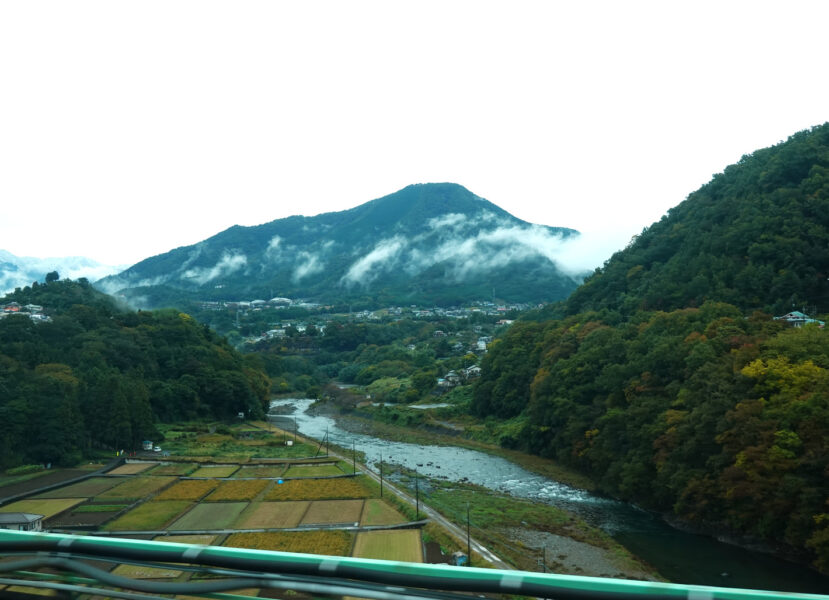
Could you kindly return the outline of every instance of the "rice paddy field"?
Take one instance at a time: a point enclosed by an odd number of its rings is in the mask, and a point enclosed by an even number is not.
[[[318,530],[316,531],[249,533],[238,533],[230,535],[223,545],[244,548],[341,556],[349,556],[354,536],[350,532],[339,530]]]
[[[283,483],[275,485],[265,496],[264,500],[305,500],[369,498],[373,495],[366,482],[365,475],[347,478],[319,479],[305,479],[287,480]]]
[[[252,500],[262,493],[269,486],[273,483],[269,480],[264,480],[246,479],[244,480],[231,480],[222,482],[216,490],[206,498],[206,502],[218,502]]]
[[[353,466],[322,457],[305,462],[296,458],[312,455],[318,448],[298,443],[288,450],[259,429],[251,427],[243,431],[232,428],[233,434],[183,432],[172,440],[164,439],[165,450],[184,449],[165,463],[154,461],[125,463],[105,474],[36,494],[37,486],[32,486],[33,497],[0,507],[0,512],[25,512],[42,514],[50,519],[45,526],[59,529],[92,528],[143,537],[139,532],[166,531],[156,541],[206,545],[217,544],[240,547],[342,556],[361,556],[399,560],[421,560],[420,530],[362,532],[358,534],[335,527],[396,525],[407,521],[403,515],[377,495],[377,487],[367,476],[349,476]],[[113,574],[139,579],[188,579],[192,575],[185,570],[123,564],[113,569]],[[37,481],[55,483],[84,471],[77,470],[58,477],[55,471],[6,480],[11,487],[22,484],[28,486]],[[176,532],[245,529],[297,529],[301,531],[238,532],[229,534],[181,534]],[[216,457],[235,454],[241,448],[249,453],[225,464]],[[255,458],[255,453],[266,453],[271,456]],[[252,459],[259,464],[245,464]]]

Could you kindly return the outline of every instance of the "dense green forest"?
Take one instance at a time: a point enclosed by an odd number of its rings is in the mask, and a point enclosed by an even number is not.
[[[14,291],[2,303],[39,304],[51,320],[37,323],[24,314],[13,314],[0,319],[0,413],[4,427],[0,439],[0,468],[29,463],[73,464],[87,452],[104,449],[115,450],[139,448],[142,439],[160,439],[153,424],[160,420],[232,418],[242,411],[254,419],[263,417],[271,385],[256,356],[241,356],[213,331],[179,311],[134,312],[118,308],[111,298],[93,289],[86,281],[55,281]]]
[[[829,305],[829,130],[828,124],[797,134],[776,147],[758,151],[726,169],[608,261],[564,302],[545,308],[491,344],[473,394],[472,413],[502,422],[500,443],[554,458],[588,473],[609,494],[675,515],[703,526],[727,530],[799,550],[820,569],[829,571],[829,335],[816,324],[796,329],[771,318],[797,308],[822,315]]]

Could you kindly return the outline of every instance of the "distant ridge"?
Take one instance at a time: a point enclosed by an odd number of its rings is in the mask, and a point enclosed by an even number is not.
[[[323,303],[362,301],[378,303],[420,302],[447,305],[477,300],[520,302],[547,302],[565,298],[577,285],[583,274],[565,274],[556,263],[564,240],[579,233],[572,229],[528,224],[456,183],[413,184],[399,191],[348,210],[309,217],[294,216],[251,227],[234,226],[202,242],[143,260],[125,271],[96,283],[109,292],[124,295],[136,305],[151,307],[174,303],[178,299],[220,299],[299,297]]]

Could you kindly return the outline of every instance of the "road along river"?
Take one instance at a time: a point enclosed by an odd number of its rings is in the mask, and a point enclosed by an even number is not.
[[[503,458],[454,446],[420,445],[386,440],[341,429],[331,417],[310,415],[306,411],[315,401],[308,399],[280,399],[272,402],[270,419],[278,426],[290,431],[295,421],[299,433],[321,441],[327,433],[331,443],[344,448],[354,447],[366,455],[366,463],[376,470],[381,460],[399,464],[429,477],[458,481],[463,480],[501,492],[551,504],[573,512],[589,523],[604,530],[633,553],[649,563],[670,581],[687,584],[711,585],[797,592],[828,593],[829,579],[805,567],[704,536],[675,529],[657,516],[628,504],[592,494],[533,473]]]

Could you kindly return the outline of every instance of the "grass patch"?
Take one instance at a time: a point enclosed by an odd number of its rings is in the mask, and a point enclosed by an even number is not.
[[[146,471],[155,466],[158,463],[127,463],[107,472],[108,474],[115,475],[131,475],[140,473]]]
[[[240,517],[234,526],[239,529],[274,528],[292,528],[298,526],[310,503],[309,501],[287,501],[285,502],[264,502],[252,504]]]
[[[316,477],[339,476],[343,475],[344,473],[340,468],[334,465],[291,465],[288,469],[284,476],[289,478],[296,477]]]
[[[224,478],[230,477],[239,467],[235,465],[228,466],[222,466],[202,467],[191,474],[191,477],[201,477]]]
[[[373,495],[370,489],[364,484],[365,476],[358,476],[351,478],[321,479],[316,480],[308,479],[287,480],[282,484],[275,485],[265,496],[265,500],[307,500],[368,498]]]
[[[125,504],[85,504],[75,508],[73,512],[76,513],[88,513],[111,512],[117,512],[129,506]]]
[[[220,486],[205,500],[209,502],[252,500],[265,490],[272,482],[269,480],[259,480],[247,479],[245,480],[234,480],[222,482]]]
[[[152,475],[161,475],[184,476],[188,475],[198,468],[197,464],[186,462],[176,463],[156,466],[151,472]]]
[[[363,510],[363,500],[330,500],[328,501],[316,501],[312,502],[301,522],[302,525],[319,524],[358,523]]]
[[[421,537],[419,530],[389,530],[382,531],[361,532],[357,534],[353,553],[353,557],[411,562],[422,562]]]
[[[112,574],[135,579],[156,579],[175,578],[181,575],[182,571],[173,569],[140,565],[121,564],[111,571]]]
[[[96,496],[96,500],[109,501],[114,502],[118,500],[134,500],[142,498],[151,494],[159,490],[173,482],[177,478],[171,477],[138,477],[125,480],[120,484]]]
[[[217,535],[205,534],[196,534],[192,535],[165,535],[157,536],[152,540],[155,541],[174,543],[193,544],[202,545],[209,545],[216,539]]]
[[[154,500],[182,500],[197,501],[218,487],[219,482],[212,480],[185,480],[177,483],[161,492]]]
[[[354,536],[348,531],[322,531],[247,533],[239,533],[229,536],[224,545],[243,548],[340,556],[348,556]]]
[[[100,477],[95,477],[76,483],[72,484],[40,494],[35,498],[67,498],[84,496],[89,497],[95,496],[114,487],[122,481],[114,478]]]
[[[228,502],[226,503],[203,503],[195,506],[169,527],[170,531],[193,530],[208,530],[229,528],[243,510],[248,506],[248,502]],[[150,504],[158,504],[156,501]]]
[[[281,463],[280,465],[256,466],[243,467],[233,475],[236,478],[276,478],[281,477],[284,473],[287,466]]]
[[[85,498],[61,498],[59,499],[31,499],[21,500],[4,506],[0,508],[0,512],[4,513],[21,512],[44,515],[45,520],[83,502],[87,499]]]
[[[408,520],[400,513],[382,499],[366,499],[360,521],[361,525],[367,526],[388,525],[404,523]]]
[[[192,503],[185,501],[157,501],[142,504],[106,525],[104,529],[114,531],[127,530],[131,531],[154,530],[162,529],[166,524],[189,507]]]

